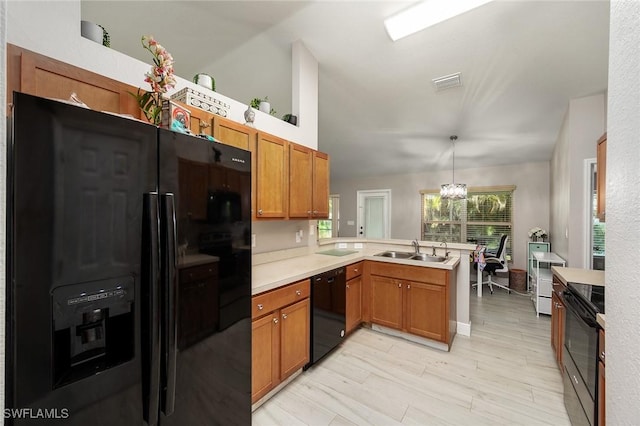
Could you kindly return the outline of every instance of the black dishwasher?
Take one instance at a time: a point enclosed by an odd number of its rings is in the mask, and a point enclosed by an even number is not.
[[[311,324],[311,360],[305,369],[317,362],[340,344],[345,334],[346,314],[345,316],[346,298],[345,290],[346,282],[345,268],[341,267],[312,277],[311,294],[312,307]]]

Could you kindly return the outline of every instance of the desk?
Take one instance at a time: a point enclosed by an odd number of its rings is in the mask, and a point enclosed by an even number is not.
[[[532,300],[538,317],[540,313],[551,315],[551,301],[553,282],[551,269],[540,269],[540,263],[545,263],[549,265],[558,265],[565,266],[566,262],[563,258],[552,252],[532,252],[533,273],[530,277],[532,288]]]

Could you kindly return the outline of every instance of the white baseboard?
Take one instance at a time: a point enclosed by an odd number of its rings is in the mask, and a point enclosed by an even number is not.
[[[393,329],[375,324],[372,324],[371,327],[372,330],[393,336],[398,337],[426,346],[445,351],[449,351],[448,345],[444,343],[403,332]]]
[[[470,337],[471,335],[471,323],[469,322],[470,323],[457,322],[457,334],[464,335],[462,336]]]

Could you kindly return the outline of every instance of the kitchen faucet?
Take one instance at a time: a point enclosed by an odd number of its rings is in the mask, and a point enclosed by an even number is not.
[[[440,245],[441,247],[444,243],[445,249],[445,257],[448,257],[449,255],[447,244],[447,242],[445,241],[441,242]],[[434,247],[434,251],[435,253],[435,249]]]
[[[417,237],[416,239],[412,241],[412,243],[414,247],[415,254],[420,254],[420,248],[419,243]]]

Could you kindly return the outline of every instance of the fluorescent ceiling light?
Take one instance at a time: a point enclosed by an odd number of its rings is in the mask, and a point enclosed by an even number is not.
[[[385,20],[384,24],[391,39],[395,41],[419,31],[481,6],[492,0],[426,0],[407,9]]]

